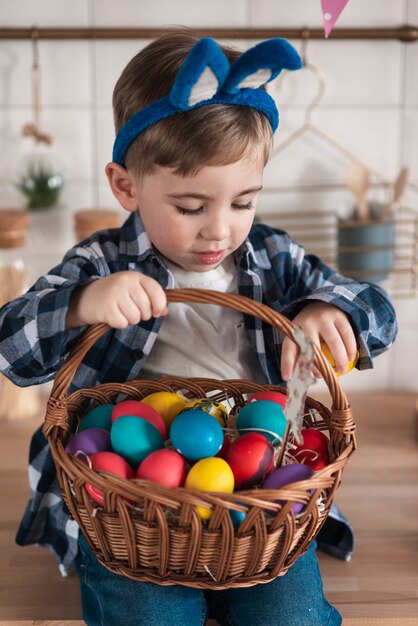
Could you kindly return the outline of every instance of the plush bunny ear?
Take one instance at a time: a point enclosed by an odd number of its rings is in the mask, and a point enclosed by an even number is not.
[[[183,110],[193,106],[199,102],[212,98],[218,90],[220,84],[222,84],[226,77],[230,68],[229,63],[225,55],[217,43],[211,38],[205,37],[198,41],[191,50],[184,62],[177,76],[169,95],[170,100],[172,104]]]
[[[284,39],[280,38],[276,38],[270,40],[264,41],[243,53],[232,65],[229,73],[221,89],[229,93],[234,93],[243,88],[258,88],[277,77],[282,69],[295,70],[301,68],[302,64],[301,59],[295,48]]]

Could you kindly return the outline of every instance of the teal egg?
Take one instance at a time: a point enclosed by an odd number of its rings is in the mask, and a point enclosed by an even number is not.
[[[283,411],[283,407],[275,402],[264,400],[258,400],[245,405],[238,414],[236,423],[238,431],[241,435],[252,431],[258,432],[265,435],[273,444],[277,444],[283,437],[286,429],[286,418]]]
[[[246,516],[246,513],[244,512],[230,509],[229,511],[232,522],[235,528],[239,527],[240,525],[244,520]],[[243,503],[238,503],[241,504]]]
[[[147,420],[134,416],[121,416],[113,424],[110,432],[113,451],[121,456],[135,469],[136,469],[143,459],[156,450],[164,448],[164,441],[158,430]]]
[[[111,422],[111,415],[114,405],[112,404],[106,404],[97,407],[88,412],[81,420],[78,428],[78,432],[88,429],[93,428],[101,428],[110,431],[112,423]]]
[[[193,408],[179,413],[172,423],[170,430],[170,436],[171,442],[174,448],[187,459],[194,461],[209,457],[214,457],[218,453],[222,446],[224,438],[222,427],[215,417],[202,410]]]

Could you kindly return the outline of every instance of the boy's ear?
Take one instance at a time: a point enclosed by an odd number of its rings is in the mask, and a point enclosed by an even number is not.
[[[133,183],[131,176],[127,169],[113,162],[106,164],[105,171],[112,191],[122,207],[127,211],[134,212],[138,210],[138,206]]]

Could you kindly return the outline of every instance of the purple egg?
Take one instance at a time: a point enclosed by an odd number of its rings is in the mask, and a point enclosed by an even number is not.
[[[77,433],[70,440],[65,449],[70,454],[75,454],[78,450],[88,455],[103,451],[112,451],[110,436],[110,432],[104,429],[98,428],[90,428]]]
[[[315,473],[309,466],[302,464],[290,464],[276,469],[267,477],[262,486],[263,489],[277,489],[288,484],[308,479]],[[295,515],[301,512],[306,507],[301,503],[296,502],[292,507],[292,510]],[[276,515],[276,511],[270,510],[272,511],[267,511],[269,514]],[[276,502],[283,505],[285,502],[282,500],[277,500]]]

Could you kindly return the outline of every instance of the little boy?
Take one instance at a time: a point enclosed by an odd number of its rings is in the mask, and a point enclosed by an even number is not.
[[[263,86],[283,68],[296,69],[301,65],[296,51],[284,40],[270,40],[242,55],[209,39],[198,40],[193,34],[183,31],[167,34],[149,45],[130,61],[116,84],[113,101],[116,131],[113,161],[105,167],[109,183],[118,201],[131,215],[121,228],[99,232],[74,247],[49,274],[38,279],[28,293],[0,309],[0,362],[3,373],[22,387],[51,380],[74,343],[89,323],[106,322],[111,328],[90,351],[75,376],[71,390],[103,383],[169,375],[247,378],[273,385],[291,377],[297,350],[289,339],[279,346],[272,329],[253,319],[220,307],[186,304],[167,305],[164,288],[194,287],[239,293],[264,303],[295,321],[315,343],[326,342],[341,372],[360,348],[359,368],[371,367],[371,358],[389,347],[396,333],[395,313],[385,293],[378,287],[344,278],[304,251],[283,232],[253,223],[263,172],[278,119],[276,107]],[[210,613],[222,624],[247,625],[324,626],[341,624],[341,616],[325,599],[313,545],[285,575],[268,584],[218,592],[137,582],[111,573],[97,562],[77,527],[67,516],[59,494],[48,447],[39,430],[32,441],[32,497],[17,537],[19,544],[40,543],[52,547],[64,571],[75,558],[80,580],[84,618],[89,625],[203,625]]]

